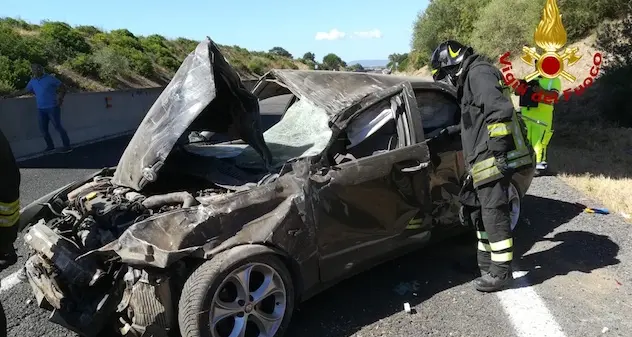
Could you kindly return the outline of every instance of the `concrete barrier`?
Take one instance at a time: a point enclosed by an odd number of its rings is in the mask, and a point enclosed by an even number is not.
[[[61,114],[62,124],[68,133],[72,146],[80,145],[133,133],[144,117],[146,113],[164,89],[163,87],[104,92],[74,93],[66,95]],[[46,146],[45,142],[39,131],[36,106],[34,97],[0,100],[0,127],[10,143],[15,157],[19,160],[34,157],[42,153]],[[61,147],[61,139],[51,123],[48,127],[56,147]],[[257,81],[244,81],[245,86],[251,90]]]

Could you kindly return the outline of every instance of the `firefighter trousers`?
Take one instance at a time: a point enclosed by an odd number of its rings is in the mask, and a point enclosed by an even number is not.
[[[504,177],[499,180],[482,185],[477,188],[471,187],[469,193],[465,193],[465,220],[475,227],[478,240],[477,245],[477,259],[479,268],[484,272],[488,271],[492,274],[501,277],[505,277],[507,273],[511,271],[510,266],[513,259],[513,238],[511,229],[510,208],[508,197],[508,191],[510,184],[510,177]]]

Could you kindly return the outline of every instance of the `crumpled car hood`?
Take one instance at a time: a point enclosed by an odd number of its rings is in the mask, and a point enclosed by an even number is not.
[[[176,143],[191,130],[205,130],[222,133],[232,130],[242,139],[254,148],[268,166],[271,160],[270,151],[263,139],[258,99],[243,85],[238,74],[227,62],[217,46],[211,39],[207,38],[199,44],[196,48],[184,61],[173,78],[147,113],[124,152],[119,162],[112,181],[116,185],[128,187],[139,191],[148,183],[156,180],[158,172]]]

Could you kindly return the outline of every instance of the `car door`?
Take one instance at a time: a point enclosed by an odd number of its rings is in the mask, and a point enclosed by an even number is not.
[[[391,93],[373,105],[389,102],[395,111],[396,131],[398,139],[397,148],[370,155],[326,168],[311,176],[310,183],[312,201],[317,229],[316,235],[321,259],[321,280],[325,282],[347,273],[351,273],[372,264],[398,246],[406,237],[405,232],[410,220],[428,205],[428,174],[429,156],[427,144],[416,140],[424,138],[420,119],[411,87],[408,83],[403,83],[395,88],[385,89]]]

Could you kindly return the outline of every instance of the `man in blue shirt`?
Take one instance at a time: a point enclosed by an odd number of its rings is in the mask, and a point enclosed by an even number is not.
[[[55,147],[49,131],[49,122],[51,122],[60,135],[63,145],[61,152],[71,152],[70,142],[66,131],[61,124],[61,106],[66,92],[64,84],[60,80],[53,76],[44,72],[44,68],[38,64],[32,64],[31,66],[33,77],[28,83],[25,89],[6,97],[12,97],[21,96],[30,93],[34,93],[37,104],[40,130],[47,144],[45,151],[52,151]]]

